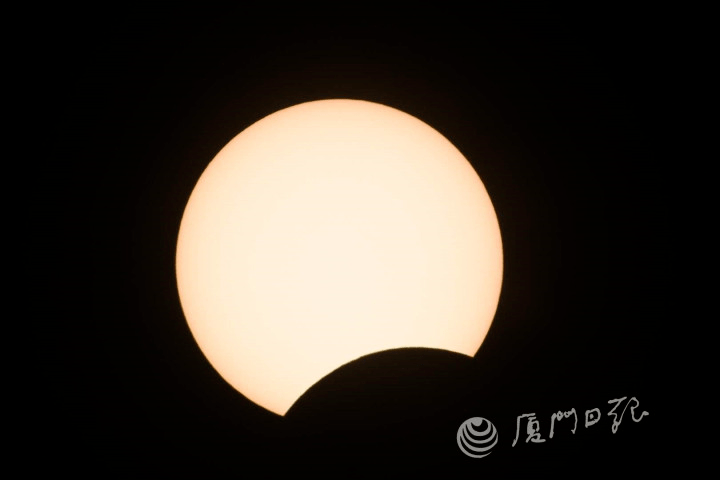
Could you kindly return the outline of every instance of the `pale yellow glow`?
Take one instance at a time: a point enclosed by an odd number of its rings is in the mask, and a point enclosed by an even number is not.
[[[261,119],[231,140],[209,164],[190,196],[179,230],[176,264],[180,300],[191,332],[208,360],[228,383],[255,403],[282,416],[310,386],[340,366],[369,353],[401,347],[429,347],[474,356],[483,341],[495,314],[501,289],[503,260],[499,224],[488,194],[469,162],[443,135],[413,116],[383,105],[358,100],[324,100],[295,105]]]

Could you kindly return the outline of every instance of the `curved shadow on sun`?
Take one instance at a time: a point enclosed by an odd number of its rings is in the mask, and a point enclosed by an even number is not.
[[[429,348],[410,347],[382,351],[363,356],[336,369],[311,386],[291,407],[284,417],[291,423],[322,429],[340,427],[344,430],[357,428],[364,429],[391,422],[427,419],[435,412],[454,408],[458,401],[472,388],[477,369],[473,357],[451,351]]]

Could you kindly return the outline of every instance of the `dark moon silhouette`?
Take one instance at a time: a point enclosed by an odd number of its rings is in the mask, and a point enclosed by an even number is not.
[[[352,459],[360,453],[397,460],[407,455],[432,455],[443,457],[459,453],[455,440],[456,431],[462,421],[467,400],[477,388],[477,365],[473,358],[448,351],[424,348],[401,348],[364,356],[336,370],[311,387],[285,414],[287,439],[298,448],[299,457],[312,457],[312,452],[303,449],[302,444],[312,445],[308,450],[315,450],[320,444],[324,454],[340,458]]]

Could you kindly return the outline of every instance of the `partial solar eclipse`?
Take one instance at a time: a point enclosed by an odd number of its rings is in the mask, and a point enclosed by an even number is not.
[[[472,356],[479,350],[494,317],[500,296],[503,268],[502,242],[497,217],[485,187],[469,162],[444,136],[420,120],[399,110],[367,101],[335,99],[298,104],[264,117],[232,139],[209,164],[192,191],[181,221],[176,252],[176,271],[180,302],[191,332],[208,361],[230,385],[256,404],[282,416],[306,390],[329,373],[359,357],[384,350],[406,347],[442,349]]]

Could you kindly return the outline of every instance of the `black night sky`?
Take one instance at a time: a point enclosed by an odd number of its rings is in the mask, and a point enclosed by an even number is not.
[[[416,15],[394,16],[380,12],[306,12],[279,20],[271,10],[261,14],[239,8],[198,12],[190,8],[87,13],[66,23],[48,49],[56,66],[57,158],[62,159],[62,236],[72,240],[66,256],[74,274],[57,282],[74,292],[67,313],[73,335],[52,365],[62,391],[56,433],[72,430],[74,440],[57,440],[69,470],[97,469],[99,478],[241,478],[250,466],[263,477],[308,472],[322,478],[342,478],[357,472],[381,474],[390,465],[409,476],[437,465],[448,473],[560,475],[594,472],[652,471],[663,415],[658,390],[659,330],[671,317],[662,300],[667,293],[658,209],[657,161],[661,158],[655,32],[640,15],[579,12],[560,14],[537,11],[501,19],[487,13],[418,11]],[[262,117],[293,104],[325,98],[351,98],[380,102],[414,115],[444,134],[474,166],[493,200],[504,239],[505,272],[500,305],[488,336],[474,360],[439,350],[407,349],[371,355],[334,372],[312,388],[283,419],[256,406],[225,383],[204,358],[186,326],[177,295],[174,273],[175,243],[184,206],[203,169],[231,138]],[[460,424],[470,417],[485,417],[496,425],[500,440],[489,457],[474,460],[462,454],[455,439]],[[647,416],[634,423],[629,406],[613,435],[610,399],[636,397]],[[518,415],[536,413],[544,443],[526,443],[524,433],[513,448]],[[555,437],[549,438],[552,413],[574,409],[579,417],[574,435],[570,419],[555,424]],[[585,410],[600,409],[599,423],[585,427]]]

